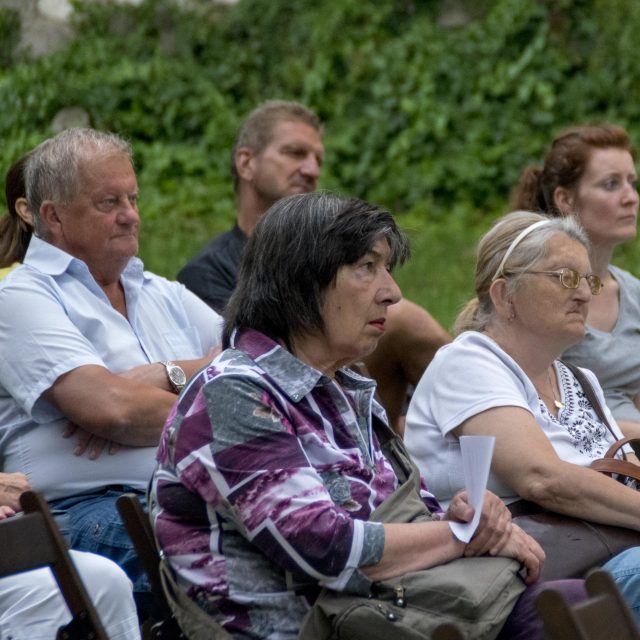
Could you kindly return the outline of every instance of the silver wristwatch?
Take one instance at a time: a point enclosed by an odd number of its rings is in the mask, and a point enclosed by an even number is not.
[[[176,394],[179,394],[185,386],[187,380],[186,375],[183,369],[172,361],[165,361],[160,364],[163,364],[166,370],[167,376],[170,384]]]

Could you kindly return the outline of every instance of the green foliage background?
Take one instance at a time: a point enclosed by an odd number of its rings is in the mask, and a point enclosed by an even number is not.
[[[608,120],[626,127],[640,141],[640,69],[636,63],[637,35],[640,30],[640,4],[635,0],[458,0],[472,19],[461,27],[444,27],[443,17],[454,3],[440,0],[243,0],[232,6],[216,6],[205,0],[178,5],[168,0],[148,0],[136,6],[78,1],[74,4],[75,40],[54,54],[36,59],[17,49],[20,20],[15,11],[0,8],[0,170],[51,133],[50,122],[62,107],[79,106],[89,112],[92,126],[116,131],[134,142],[144,225],[141,253],[149,269],[170,277],[214,234],[229,227],[235,212],[229,172],[229,151],[240,120],[258,103],[269,98],[297,99],[313,107],[325,121],[327,157],[320,186],[366,198],[391,207],[414,240],[414,259],[397,275],[406,295],[428,307],[446,327],[471,291],[473,247],[480,233],[505,209],[508,194],[524,165],[542,159],[547,143],[562,127],[578,123]],[[635,271],[635,242],[622,250],[618,263]]]

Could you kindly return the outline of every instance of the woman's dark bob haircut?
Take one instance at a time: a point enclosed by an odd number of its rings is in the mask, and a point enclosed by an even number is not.
[[[287,197],[275,203],[263,216],[248,241],[240,264],[237,287],[225,310],[224,346],[228,346],[232,332],[237,329],[253,328],[282,343],[291,351],[293,339],[324,331],[323,307],[324,293],[334,282],[340,267],[354,263],[367,253],[379,239],[386,239],[390,248],[390,268],[403,263],[409,256],[408,240],[387,210],[355,198],[343,198],[332,194],[319,192]]]

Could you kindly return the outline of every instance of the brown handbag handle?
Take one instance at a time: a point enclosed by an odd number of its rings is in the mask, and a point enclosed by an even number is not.
[[[616,442],[612,444],[606,452],[603,457],[606,458],[613,458],[620,448],[626,444],[631,444],[636,443],[640,444],[640,438],[634,437],[626,437],[616,441]]]
[[[601,458],[593,461],[589,468],[602,473],[610,477],[614,474],[631,478],[640,482],[640,466],[628,461],[611,458]]]
[[[595,460],[591,463],[590,468],[603,473],[611,477],[614,474],[628,477],[640,482],[640,466],[626,460],[621,460],[614,457],[618,450],[626,444],[635,443],[640,443],[640,438],[626,437],[617,441],[609,447],[603,458]]]

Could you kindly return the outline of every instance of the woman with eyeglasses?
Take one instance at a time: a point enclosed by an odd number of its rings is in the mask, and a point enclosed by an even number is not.
[[[590,302],[584,339],[569,349],[563,356],[568,362],[593,370],[604,390],[607,404],[625,435],[640,437],[640,281],[629,273],[610,264],[614,250],[619,245],[636,237],[639,200],[635,164],[635,153],[625,129],[612,125],[574,127],[563,132],[554,139],[542,166],[529,166],[524,170],[512,195],[512,208],[547,212],[556,216],[576,215],[589,237],[591,247],[590,258],[593,271],[604,282],[601,294]]]
[[[463,486],[458,439],[459,435],[495,435],[497,439],[489,488],[509,503],[522,496],[555,511],[640,530],[640,493],[585,468],[602,456],[614,441],[613,435],[601,424],[572,373],[559,359],[562,353],[583,338],[590,300],[601,294],[601,279],[591,271],[586,235],[574,217],[554,218],[519,210],[500,219],[479,242],[475,284],[476,296],[456,319],[455,342],[440,349],[417,387],[407,417],[406,442],[437,496],[445,501]],[[604,398],[595,376],[586,373],[604,405]],[[585,485],[576,495],[575,486]]]
[[[615,439],[597,416],[577,379],[558,357],[584,337],[589,302],[601,294],[602,282],[591,268],[586,235],[574,217],[551,217],[519,210],[500,218],[481,240],[478,246],[474,296],[456,321],[454,342],[441,348],[418,384],[407,414],[405,442],[431,489],[446,503],[464,484],[459,438],[466,435],[492,435],[497,437],[488,487],[508,504],[522,498],[555,512],[640,531],[640,492],[588,468],[592,461],[603,456]],[[618,438],[623,436],[604,403],[604,396],[594,374],[584,370]],[[638,553],[634,548],[630,571],[639,573]],[[628,459],[638,463],[629,448]],[[634,586],[635,592],[640,597],[640,585]]]

